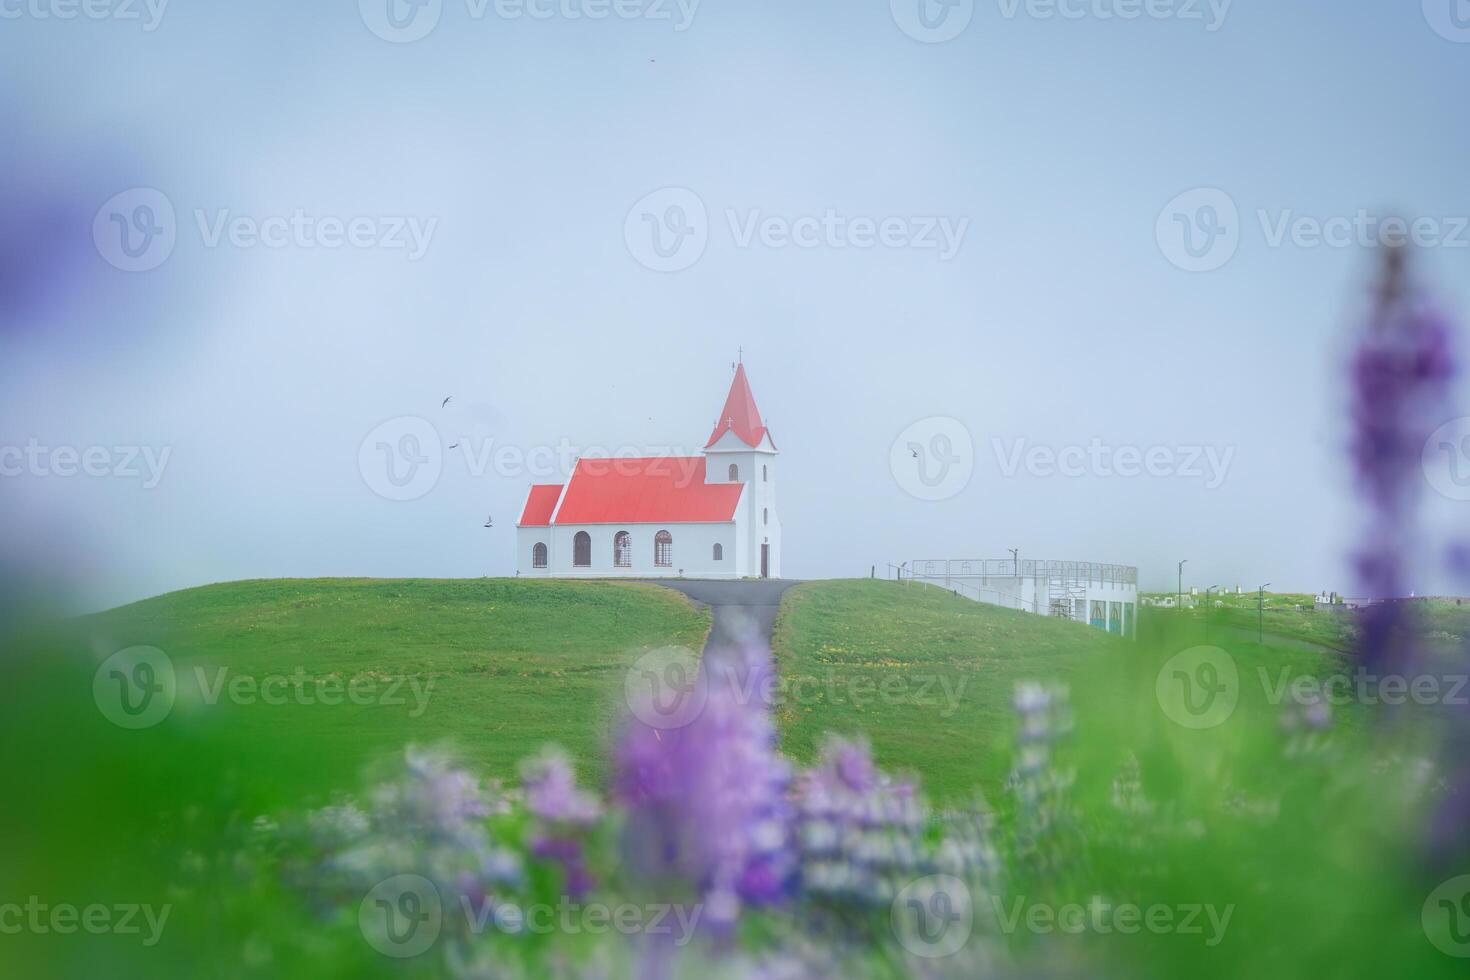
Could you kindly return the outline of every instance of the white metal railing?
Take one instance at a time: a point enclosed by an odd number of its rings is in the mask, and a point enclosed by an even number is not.
[[[973,559],[919,559],[895,565],[886,562],[886,577],[897,579],[901,584],[937,588],[980,602],[1037,614],[1046,613],[1105,627],[1112,632],[1128,632],[1129,626],[1136,623],[1137,601],[1137,569],[1133,566],[1100,563],[1043,560]],[[990,587],[992,579],[998,579],[1032,595],[1029,600],[1013,591]],[[1093,618],[1099,608],[1103,610],[1104,623]]]
[[[898,567],[906,570],[908,576],[924,579],[942,578],[1015,578],[1058,579],[1098,585],[1137,585],[1137,568],[1133,566],[1091,562],[1024,559],[917,559]]]
[[[981,602],[1031,612],[1038,612],[1036,601],[1028,602],[1018,594],[997,589],[991,589],[962,582],[947,581],[943,582],[931,581],[924,577],[914,577],[909,562],[898,565],[886,563],[887,572],[885,576],[905,584],[918,584],[922,586],[941,588],[956,594]]]

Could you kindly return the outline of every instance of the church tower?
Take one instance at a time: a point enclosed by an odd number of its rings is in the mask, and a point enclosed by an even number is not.
[[[707,483],[744,483],[745,490],[741,497],[736,562],[737,573],[743,577],[781,577],[781,526],[777,512],[775,491],[777,450],[757,408],[744,368],[741,362],[736,367],[734,378],[720,416],[704,449]]]

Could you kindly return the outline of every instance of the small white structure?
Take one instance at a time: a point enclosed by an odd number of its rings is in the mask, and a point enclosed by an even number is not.
[[[531,486],[517,529],[517,574],[536,577],[688,577],[709,578],[780,577],[781,531],[775,496],[777,450],[757,408],[742,363],[737,367],[723,410],[700,457],[579,458],[566,484]]]
[[[906,579],[937,585],[975,600],[1039,614],[1051,615],[1087,623],[1110,632],[1131,636],[1136,634],[1138,596],[1136,567],[1086,562],[1000,559],[925,559],[906,563]]]

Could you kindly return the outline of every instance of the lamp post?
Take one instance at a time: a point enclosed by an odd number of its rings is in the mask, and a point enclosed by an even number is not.
[[[1212,592],[1222,589],[1222,586],[1216,585],[1207,588],[1205,594],[1204,629],[1205,642],[1208,643],[1208,638],[1209,619],[1211,612],[1210,598]]]
[[[1178,561],[1178,579],[1176,593],[1176,607],[1181,611],[1183,607],[1182,602],[1182,572],[1183,566],[1188,563],[1188,559]]]
[[[1015,577],[1020,578],[1019,571],[1019,549],[1011,548],[1007,550],[1013,555],[1013,569]]]
[[[1258,644],[1263,645],[1263,624],[1264,602],[1264,589],[1272,583],[1266,583],[1258,587]]]

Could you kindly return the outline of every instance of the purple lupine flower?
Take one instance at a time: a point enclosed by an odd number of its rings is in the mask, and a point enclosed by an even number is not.
[[[527,807],[536,819],[532,832],[531,853],[538,858],[555,862],[563,868],[566,893],[574,900],[581,900],[597,883],[586,863],[583,833],[600,818],[602,807],[591,793],[578,789],[573,769],[567,755],[557,748],[549,747],[539,756],[525,763],[522,768]]]
[[[921,837],[928,817],[912,783],[890,779],[874,766],[867,742],[830,737],[823,747],[818,764],[798,776],[794,792],[801,871],[801,890],[810,899],[867,905],[886,905],[927,858]]]
[[[482,820],[495,812],[504,812],[505,804],[492,789],[483,788],[478,779],[466,771],[454,768],[444,754],[411,746],[405,752],[406,778],[378,786],[372,794],[378,824],[405,832],[417,834],[427,840],[451,842],[476,840],[483,829]]]
[[[525,763],[522,768],[522,779],[526,794],[527,807],[534,816],[551,823],[566,823],[585,826],[594,823],[601,814],[601,806],[592,793],[578,789],[573,768],[565,752],[550,746],[537,757]]]
[[[1065,797],[1076,775],[1053,765],[1055,745],[1071,733],[1073,724],[1068,691],[1064,685],[1018,684],[1013,700],[1018,719],[1018,730],[1015,766],[1007,782],[1007,788],[1017,798],[1016,837],[1021,853],[1043,867],[1054,867],[1062,860],[1053,831],[1069,817]]]
[[[1354,561],[1365,594],[1380,601],[1362,611],[1358,656],[1371,669],[1382,672],[1411,666],[1416,654],[1399,599],[1406,593],[1407,564],[1413,552],[1413,513],[1421,477],[1421,451],[1427,436],[1444,417],[1446,392],[1455,370],[1449,323],[1428,306],[1408,280],[1404,248],[1389,248],[1384,254],[1384,266],[1367,327],[1352,361],[1352,457],[1357,480],[1369,507],[1368,525]]]
[[[1430,432],[1449,415],[1447,394],[1457,368],[1451,323],[1428,306],[1409,281],[1403,247],[1386,251],[1383,272],[1366,334],[1353,361],[1353,458],[1359,483],[1369,507],[1369,520],[1357,556],[1358,572],[1368,596],[1385,600],[1362,611],[1357,652],[1360,660],[1375,673],[1410,673],[1421,661],[1418,639],[1399,599],[1404,593],[1410,559],[1416,552],[1414,514],[1421,471],[1421,450]],[[1452,722],[1450,739],[1443,752],[1451,760],[1445,795],[1434,813],[1428,833],[1430,853],[1442,863],[1462,859],[1469,846],[1466,828],[1470,826],[1470,765],[1465,762],[1470,741],[1470,716],[1462,710]],[[1470,552],[1451,548],[1450,566],[1459,570]]]
[[[660,729],[630,718],[616,749],[615,796],[627,809],[624,843],[627,863],[646,880],[664,888],[682,886],[705,904],[705,921],[719,931],[731,926],[743,906],[779,903],[789,894],[793,869],[786,793],[790,771],[775,749],[775,736],[767,705],[741,692],[763,690],[771,668],[769,655],[752,646],[742,651],[743,680],[733,671],[704,670],[708,695],[700,714],[682,727]]]
[[[312,866],[298,871],[304,889],[346,901],[360,901],[363,892],[391,876],[414,873],[432,881],[447,906],[481,908],[494,903],[497,890],[519,884],[523,873],[519,856],[493,841],[485,819],[509,808],[494,785],[485,785],[468,772],[454,767],[443,753],[411,747],[406,751],[403,774],[374,788],[369,795],[370,805],[363,810],[348,802],[308,813],[305,836],[312,849]]]

